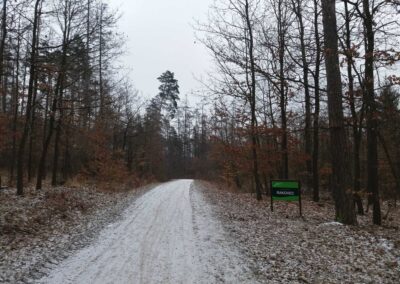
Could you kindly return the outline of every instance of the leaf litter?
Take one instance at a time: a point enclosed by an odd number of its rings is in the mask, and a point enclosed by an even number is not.
[[[346,226],[334,221],[334,208],[328,197],[322,203],[316,203],[306,198],[303,202],[303,218],[299,217],[298,204],[281,202],[274,203],[274,212],[270,212],[270,201],[266,197],[260,202],[256,200],[254,194],[233,192],[218,187],[206,182],[198,182],[198,186],[202,191],[215,214],[219,217],[228,233],[239,249],[252,261],[255,272],[267,283],[400,283],[400,242],[399,225],[400,213],[398,208],[395,212],[391,222],[386,221],[383,227],[370,225],[371,219],[370,214],[358,218],[359,226]]]

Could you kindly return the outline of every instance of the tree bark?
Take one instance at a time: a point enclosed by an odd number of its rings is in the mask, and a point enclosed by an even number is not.
[[[380,226],[382,221],[381,213],[379,191],[378,174],[378,153],[377,130],[377,111],[374,93],[374,35],[373,24],[374,26],[373,16],[370,10],[370,5],[368,0],[363,0],[363,5],[366,48],[365,61],[365,86],[364,99],[366,103],[367,111],[366,119],[367,131],[367,172],[368,174],[367,189],[371,195],[371,199],[373,206],[373,223]]]
[[[316,48],[316,67],[314,76],[315,92],[314,94],[315,98],[315,104],[313,124],[313,160],[312,164],[313,176],[313,200],[318,203],[320,199],[319,194],[319,127],[320,105],[320,75],[321,53],[321,47],[319,29],[319,15],[318,0],[314,0],[314,32]]]
[[[103,5],[101,2],[100,9],[100,20],[99,24],[100,28],[99,35],[99,82],[99,88],[100,104],[99,115],[101,123],[103,123],[104,115],[105,100],[104,96],[103,67],[103,8],[104,10]]]
[[[0,43],[0,86],[2,101],[2,110],[4,114],[6,111],[6,86],[3,85],[3,81],[4,69],[4,59],[5,43],[7,35],[7,0],[3,0],[2,17],[2,21],[1,25],[2,27],[1,31],[2,33],[2,37]]]
[[[279,84],[280,100],[281,122],[281,128],[282,132],[281,139],[282,167],[280,175],[282,179],[289,179],[289,170],[288,147],[287,119],[286,112],[286,86],[284,70],[285,54],[285,47],[286,29],[282,26],[284,25],[282,17],[282,9],[283,1],[279,0],[278,7],[278,29],[279,61]]]
[[[19,83],[20,61],[20,50],[21,36],[19,35],[17,39],[16,62],[16,68],[14,93],[13,106],[13,111],[12,134],[12,150],[10,167],[9,172],[9,186],[11,187],[14,182],[14,177],[15,163],[17,151],[17,124],[18,120],[19,98],[19,90],[20,88]],[[20,21],[18,25],[18,30],[20,30]]]
[[[57,186],[58,163],[59,159],[60,149],[60,142],[62,125],[63,113],[61,102],[60,102],[60,108],[59,106],[60,112],[60,116],[57,123],[55,139],[54,144],[53,166],[52,169],[52,180],[51,182],[52,186]],[[60,101],[63,99],[61,98],[60,97]]]
[[[348,189],[349,175],[349,164],[347,160],[347,147],[346,134],[344,126],[344,121],[342,97],[341,77],[339,63],[336,12],[336,5],[335,0],[322,0],[323,20],[325,43],[325,61],[327,77],[328,107],[330,135],[332,167],[332,186],[335,203],[336,220],[345,224],[353,225],[357,223],[352,196]]]
[[[33,177],[33,147],[35,139],[35,132],[34,132],[36,116],[36,103],[38,87],[38,77],[36,72],[35,76],[34,89],[32,101],[32,111],[31,124],[29,134],[28,158],[28,181],[30,182]]]

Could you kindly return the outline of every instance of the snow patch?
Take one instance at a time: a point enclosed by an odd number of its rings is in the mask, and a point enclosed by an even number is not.
[[[394,245],[393,242],[390,241],[386,239],[382,238],[381,237],[378,241],[378,246],[379,246],[384,249],[384,250],[388,252],[394,249]]]
[[[327,226],[343,226],[343,224],[339,222],[325,222],[327,223],[323,223],[319,225],[320,227]]]

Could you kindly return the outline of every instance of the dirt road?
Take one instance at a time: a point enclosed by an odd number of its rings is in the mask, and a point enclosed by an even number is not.
[[[160,185],[142,196],[126,210],[123,218],[119,222],[109,225],[100,235],[96,242],[80,251],[57,266],[46,279],[41,279],[40,283],[221,283],[225,282],[234,283],[256,283],[246,261],[227,239],[220,223],[213,216],[209,206],[205,201],[192,180],[178,180]]]

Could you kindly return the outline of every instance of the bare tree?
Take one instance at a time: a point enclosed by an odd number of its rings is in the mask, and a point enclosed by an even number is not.
[[[306,159],[306,170],[307,174],[306,179],[306,183],[309,187],[311,185],[312,167],[312,134],[311,127],[312,123],[311,118],[311,100],[309,78],[309,63],[307,59],[307,49],[305,35],[305,24],[303,18],[303,12],[305,1],[301,0],[291,0],[292,9],[296,17],[298,26],[299,39],[301,55],[301,66],[303,74],[304,95],[305,97],[304,101],[305,103],[305,119],[304,140]]]
[[[258,141],[257,127],[256,108],[256,72],[255,68],[254,47],[254,40],[253,27],[251,21],[252,21],[250,13],[249,2],[250,1],[246,0],[245,3],[245,16],[247,27],[248,37],[247,46],[249,55],[250,71],[249,89],[250,93],[251,117],[251,133],[252,147],[253,169],[253,174],[254,178],[257,197],[257,201],[262,199],[261,189],[261,185],[259,177],[258,157],[257,153]]]
[[[325,61],[327,77],[329,123],[331,144],[332,174],[332,184],[335,203],[336,215],[337,220],[346,224],[356,224],[357,221],[354,210],[354,206],[351,193],[348,191],[349,173],[349,164],[347,160],[347,147],[346,134],[344,126],[344,120],[342,98],[342,94],[341,75],[339,66],[338,43],[336,13],[336,0],[322,0],[323,21],[325,44]]]
[[[236,1],[231,0],[224,2],[224,8],[214,7],[215,18],[210,20],[211,24],[198,28],[207,34],[206,39],[202,40],[206,47],[211,50],[218,63],[219,71],[223,79],[218,81],[223,85],[221,92],[213,90],[223,96],[229,96],[244,100],[244,103],[249,105],[250,129],[250,133],[249,138],[251,142],[252,172],[252,178],[258,200],[262,199],[262,187],[259,176],[259,169],[258,152],[259,142],[257,126],[257,98],[256,93],[257,81],[257,71],[255,55],[255,28],[256,20],[255,15],[257,8],[257,1]],[[242,25],[238,26],[235,22],[231,22],[223,16],[226,10]]]

